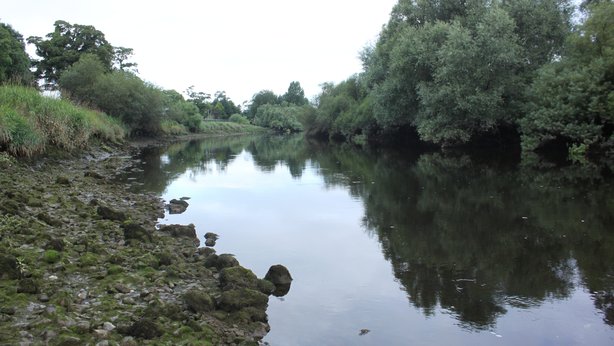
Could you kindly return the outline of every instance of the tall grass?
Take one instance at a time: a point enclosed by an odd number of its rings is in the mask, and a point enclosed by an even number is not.
[[[43,96],[35,89],[11,85],[0,86],[0,147],[15,155],[29,156],[43,152],[48,145],[52,145],[69,150],[85,147],[92,138],[98,138],[105,141],[117,142],[123,139],[125,134],[124,128],[119,121],[100,112],[76,106],[68,101],[50,98]]]

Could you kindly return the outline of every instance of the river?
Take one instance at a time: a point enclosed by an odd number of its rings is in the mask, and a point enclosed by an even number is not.
[[[180,143],[164,148],[144,149],[136,168],[126,176],[141,190],[158,193],[166,200],[189,196],[187,212],[179,215],[166,215],[162,223],[195,223],[201,241],[207,231],[221,235],[215,247],[218,253],[234,253],[242,264],[262,278],[271,264],[284,264],[295,278],[287,295],[270,299],[268,312],[271,331],[263,340],[274,345],[614,345],[614,187],[610,169],[588,165],[558,166],[539,159],[508,160],[500,157],[486,159],[478,155],[382,149],[361,149],[350,146],[314,143],[297,136],[217,138]]]

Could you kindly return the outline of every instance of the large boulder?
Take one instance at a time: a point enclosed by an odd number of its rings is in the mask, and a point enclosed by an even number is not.
[[[243,288],[258,289],[258,279],[256,275],[250,270],[239,266],[235,266],[222,269],[220,273],[220,284],[223,290],[227,290],[239,288]]]
[[[238,260],[231,254],[222,254],[218,256],[217,254],[210,254],[206,259],[204,265],[208,268],[212,268],[214,267],[220,270],[231,267],[239,266]]]
[[[291,284],[292,280],[293,280],[288,270],[285,266],[279,264],[271,266],[266,275],[264,279],[269,281],[276,285],[287,285]]]
[[[198,240],[194,224],[184,225],[173,224],[171,225],[160,225],[160,231],[169,233],[172,237],[184,237]]]
[[[183,299],[187,306],[190,311],[197,313],[210,311],[214,309],[215,305],[213,300],[208,293],[198,290],[194,289],[189,291],[184,294]]]
[[[113,221],[123,221],[127,220],[127,217],[125,213],[111,209],[111,208],[104,206],[98,206],[97,211],[98,214],[101,218]]]
[[[264,279],[271,282],[275,285],[275,290],[271,293],[275,296],[280,297],[285,296],[289,292],[292,280],[293,280],[288,270],[285,266],[279,264],[271,266]]]

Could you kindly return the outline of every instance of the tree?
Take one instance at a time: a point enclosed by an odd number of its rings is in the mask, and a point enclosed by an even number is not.
[[[303,130],[301,123],[298,121],[302,108],[298,106],[290,106],[265,104],[259,107],[256,115],[253,121],[255,125],[270,128],[280,133],[286,133],[299,132]]]
[[[300,106],[307,104],[308,100],[305,98],[305,94],[303,89],[298,81],[294,81],[290,83],[290,84],[286,93],[281,97],[282,101],[292,104]]]
[[[188,101],[196,105],[198,109],[200,114],[205,118],[210,115],[211,109],[211,105],[209,101],[211,99],[211,95],[207,93],[195,91],[194,86],[190,86],[185,92],[188,96]]]
[[[32,74],[29,69],[30,65],[30,60],[25,50],[25,46],[22,35],[17,32],[9,24],[0,23],[0,83],[8,81],[13,81],[25,84],[30,84],[33,80]]]
[[[132,48],[120,47],[113,47],[113,65],[118,69],[123,71],[124,70],[130,71],[138,73],[137,66],[138,64],[134,62],[128,62],[132,57],[134,53]]]
[[[235,105],[231,99],[226,96],[225,91],[218,91],[215,93],[215,97],[211,104],[213,111],[215,116],[221,119],[227,119],[233,114],[240,113],[241,111],[239,107]]]
[[[561,59],[540,69],[538,76],[531,86],[532,104],[531,110],[521,123],[524,150],[534,150],[558,142],[568,145],[569,153],[581,155],[591,151],[609,151],[610,155],[614,154],[614,26],[610,24],[614,16],[614,2],[601,2],[587,7],[589,16],[579,30],[570,36],[565,53]]]
[[[110,70],[112,66],[113,52],[113,48],[106,39],[104,34],[92,26],[75,24],[73,25],[65,21],[59,20],[54,23],[55,28],[54,31],[46,35],[46,39],[39,37],[29,37],[27,42],[36,45],[36,53],[41,59],[34,62],[37,77],[44,79],[46,88],[54,89],[57,87],[57,83],[62,73],[72,65],[77,62],[82,55],[87,53],[96,55],[102,63],[106,70]]]
[[[253,119],[255,116],[259,107],[265,104],[273,104],[271,105],[281,104],[280,97],[276,95],[273,91],[269,90],[263,90],[253,95],[251,102],[246,110],[246,115],[249,119]]]
[[[83,54],[77,62],[71,66],[63,73],[58,82],[60,88],[64,96],[78,103],[92,103],[96,84],[101,76],[107,72],[105,67],[96,55],[90,54]]]

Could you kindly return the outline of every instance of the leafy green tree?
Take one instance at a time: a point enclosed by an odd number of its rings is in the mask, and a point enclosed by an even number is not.
[[[228,119],[232,114],[241,113],[241,108],[234,104],[234,102],[229,98],[228,98],[224,91],[218,91],[215,93],[215,97],[211,104],[213,114],[217,117],[221,119]]]
[[[134,72],[138,72],[137,68],[138,64],[134,62],[128,61],[133,57],[134,52],[132,48],[120,47],[113,47],[113,63],[114,67],[120,70],[125,70]]]
[[[255,116],[259,107],[265,104],[269,104],[273,105],[281,103],[281,98],[274,93],[273,91],[269,90],[263,90],[253,95],[251,102],[247,108],[245,114],[249,119],[253,119]]]
[[[22,35],[17,32],[9,24],[0,23],[0,83],[11,81],[27,84],[32,83],[33,79],[32,73],[29,69],[30,65],[30,60],[25,50],[25,46]]]
[[[106,73],[107,71],[104,65],[96,55],[90,54],[83,54],[77,62],[71,66],[63,73],[58,82],[60,88],[64,97],[68,98],[78,103],[92,103],[96,100],[93,99],[95,87],[100,77]]]
[[[614,27],[611,22],[614,17],[614,2],[602,2],[588,7],[589,16],[585,23],[569,38],[567,48],[561,60],[543,67],[531,87],[532,109],[522,122],[523,149],[532,150],[557,142],[567,144],[571,153],[582,154],[592,151],[596,152],[605,150],[614,155]]]
[[[281,96],[281,100],[293,105],[301,106],[307,104],[308,100],[305,98],[305,94],[303,89],[298,81],[294,81],[290,83],[290,84],[286,93]]]
[[[36,76],[45,80],[46,86],[53,89],[56,88],[58,80],[63,72],[77,61],[83,54],[88,53],[96,55],[108,71],[112,68],[113,48],[106,39],[104,34],[92,26],[87,25],[71,24],[65,21],[59,20],[54,23],[54,31],[46,35],[45,39],[38,37],[29,37],[28,42],[36,46],[36,53],[41,59],[34,62],[36,69]]]
[[[162,92],[164,96],[163,101],[164,107],[163,118],[174,121],[186,127],[190,132],[197,132],[201,126],[202,120],[202,116],[200,115],[198,107],[193,103],[185,100],[181,94],[174,90],[166,90]]]

